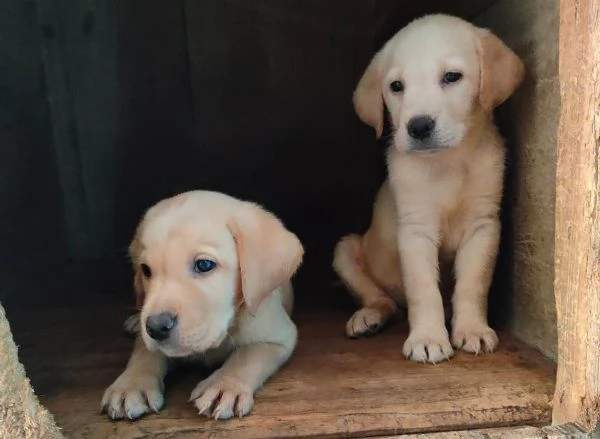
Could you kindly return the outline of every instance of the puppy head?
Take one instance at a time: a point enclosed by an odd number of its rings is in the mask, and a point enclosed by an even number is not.
[[[413,153],[430,153],[441,149],[459,146],[467,134],[478,114],[489,114],[512,94],[522,80],[524,73],[523,63],[513,52],[488,30],[478,28],[457,17],[438,14],[423,17],[414,21],[398,32],[374,57],[359,82],[354,94],[354,107],[361,120],[375,129],[377,137],[381,136],[383,128],[383,105],[387,105],[394,130],[394,145],[401,151]]]
[[[164,200],[149,209],[140,224],[130,247],[134,271],[134,286],[141,309],[140,320],[142,337],[150,350],[159,349],[165,354],[172,357],[193,355],[218,346],[224,341],[240,309],[245,308],[251,313],[255,312],[263,301],[274,289],[293,276],[301,262],[303,249],[297,237],[286,229],[276,217],[254,204],[241,201],[223,194],[206,191],[193,191]]]

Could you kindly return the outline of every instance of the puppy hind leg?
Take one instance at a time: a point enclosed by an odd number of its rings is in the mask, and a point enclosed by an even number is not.
[[[394,314],[398,311],[398,306],[395,301],[384,292],[376,283],[369,274],[366,268],[366,261],[362,250],[361,239],[360,235],[348,235],[340,240],[335,248],[333,266],[334,270],[346,286],[352,295],[362,306],[348,321],[346,325],[346,335],[351,338],[358,338],[372,335],[380,331]]]

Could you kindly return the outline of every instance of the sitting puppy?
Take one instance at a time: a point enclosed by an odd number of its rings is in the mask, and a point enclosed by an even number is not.
[[[346,332],[351,338],[369,335],[380,329],[397,310],[398,304],[407,304],[410,332],[403,348],[404,355],[413,361],[435,363],[454,355],[445,323],[443,302],[438,285],[440,264],[454,263],[455,286],[452,301],[452,345],[468,352],[493,351],[499,341],[487,321],[487,298],[500,238],[499,208],[502,194],[505,156],[503,141],[493,123],[493,110],[507,99],[519,85],[524,75],[524,67],[520,59],[492,33],[455,17],[444,15],[431,15],[417,19],[401,30],[376,54],[360,80],[354,95],[355,110],[362,121],[374,128],[378,137],[382,135],[384,102],[389,110],[393,139],[387,153],[388,177],[380,189],[375,202],[371,226],[364,236],[352,235],[343,238],[335,248],[333,268],[362,306],[347,323]]]
[[[130,246],[130,253],[135,271],[134,286],[141,312],[126,323],[132,330],[139,323],[139,335],[126,369],[106,391],[102,400],[102,409],[113,419],[127,418],[135,419],[151,411],[158,412],[163,406],[163,381],[172,358],[189,358],[203,360],[209,366],[223,365],[195,387],[190,397],[201,414],[220,419],[247,415],[252,409],[254,392],[288,360],[296,344],[297,330],[290,318],[293,302],[293,294],[290,279],[301,263],[303,248],[297,237],[286,229],[276,217],[254,204],[211,191],[192,191],[161,201],[147,211]]]

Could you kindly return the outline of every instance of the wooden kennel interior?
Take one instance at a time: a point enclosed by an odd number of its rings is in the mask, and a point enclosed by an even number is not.
[[[199,0],[145,1],[6,0],[0,7],[0,238],[2,252],[0,300],[7,313],[21,361],[35,391],[67,438],[180,438],[362,437],[454,432],[457,438],[485,428],[490,437],[538,437],[594,430],[598,418],[600,377],[600,279],[599,159],[600,7],[595,0],[374,0]],[[434,366],[413,364],[400,357],[406,330],[402,323],[371,339],[352,341],[344,338],[344,323],[354,307],[330,270],[333,245],[342,234],[366,229],[375,190],[384,177],[383,147],[352,112],[351,91],[371,56],[397,29],[421,14],[440,11],[455,13],[493,30],[526,61],[527,77],[522,87],[496,114],[509,151],[503,219],[503,240],[490,301],[490,320],[502,332],[499,352],[476,357],[460,354],[450,362]],[[307,257],[297,279],[297,317],[301,340],[293,360],[258,393],[252,416],[222,423],[199,418],[186,397],[203,371],[188,369],[168,381],[166,409],[136,422],[111,422],[98,412],[101,393],[124,368],[132,343],[120,327],[134,304],[125,249],[143,209],[165,196],[193,188],[214,189],[257,201],[277,213],[305,243]],[[19,412],[7,387],[1,388],[0,417]],[[30,408],[15,429],[40,438],[29,422],[39,408]]]

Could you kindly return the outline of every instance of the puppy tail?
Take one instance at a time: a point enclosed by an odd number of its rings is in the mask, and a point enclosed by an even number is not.
[[[354,298],[363,306],[367,307],[381,301],[386,295],[370,275],[368,271],[367,262],[362,249],[362,237],[355,234],[351,234],[342,238],[335,247],[334,254],[333,269],[350,291]]]

